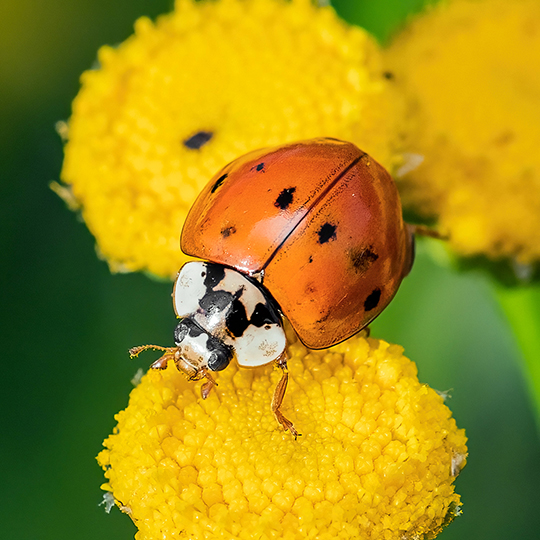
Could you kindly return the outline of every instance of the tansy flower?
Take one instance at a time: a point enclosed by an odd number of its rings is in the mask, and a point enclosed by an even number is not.
[[[171,538],[352,538],[395,539],[432,538],[459,512],[460,500],[452,485],[466,458],[464,431],[458,429],[440,395],[418,382],[415,365],[403,356],[401,348],[358,336],[329,350],[309,351],[291,336],[288,352],[289,384],[281,410],[303,434],[296,440],[278,424],[269,404],[281,373],[269,366],[248,370],[231,365],[215,376],[218,387],[203,401],[200,383],[189,382],[172,364],[164,372],[150,371],[133,391],[128,408],[117,416],[118,425],[98,457],[109,483],[103,487],[138,526],[137,540]],[[79,204],[85,220],[113,269],[144,270],[165,278],[174,275],[185,260],[177,245],[185,216],[200,189],[221,166],[250,150],[323,135],[352,141],[390,169],[402,161],[399,145],[403,105],[382,66],[379,48],[365,32],[341,22],[330,7],[317,8],[307,0],[221,0],[217,2],[177,1],[175,11],[153,23],[146,19],[137,21],[135,35],[116,49],[105,47],[99,53],[100,68],[85,73],[69,124],[61,129],[67,137],[62,193]]]
[[[453,481],[465,463],[466,439],[439,394],[418,382],[416,366],[403,355],[401,347],[357,336],[328,350],[310,351],[293,339],[288,351],[290,379],[283,410],[303,433],[296,441],[278,425],[270,409],[271,396],[280,374],[269,366],[250,370],[231,366],[215,375],[219,385],[205,401],[200,398],[200,383],[188,382],[171,361],[165,372],[150,371],[132,392],[128,408],[117,415],[118,425],[98,457],[109,483],[103,486],[138,526],[137,540],[184,538],[220,538],[257,539],[261,538],[396,539],[433,538],[460,510],[460,497],[454,492]]]
[[[492,258],[509,257],[523,264],[540,260],[540,81],[540,4],[535,0],[454,0],[440,3],[412,21],[396,39],[386,53],[387,64],[397,86],[408,98],[407,150],[424,158],[423,163],[400,180],[405,205],[412,205],[425,216],[438,217],[440,229],[449,233],[451,245],[462,255],[485,254]]]
[[[134,35],[117,48],[103,47],[98,54],[100,67],[82,75],[82,88],[74,103],[69,125],[61,128],[67,139],[62,179],[71,190],[57,189],[79,203],[85,222],[96,238],[99,250],[115,270],[147,270],[157,276],[172,277],[186,258],[179,250],[179,236],[186,214],[200,189],[217,170],[238,156],[255,149],[323,135],[352,141],[388,168],[401,160],[397,149],[402,103],[384,76],[379,49],[367,32],[340,21],[331,7],[316,7],[308,0],[221,0],[217,2],[177,1],[175,12],[160,18],[155,25],[145,17],[137,21]]]

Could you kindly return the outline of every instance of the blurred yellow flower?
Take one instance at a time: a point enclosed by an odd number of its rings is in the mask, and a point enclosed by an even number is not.
[[[100,68],[82,74],[82,89],[73,104],[61,178],[71,189],[68,200],[78,200],[87,226],[96,237],[99,250],[115,270],[147,270],[158,276],[172,277],[187,258],[179,251],[179,237],[184,219],[197,194],[214,173],[231,160],[254,149],[320,136],[334,137],[352,141],[390,169],[400,158],[396,149],[402,103],[384,76],[379,48],[365,31],[344,24],[330,7],[316,7],[308,0],[230,0],[210,1],[177,0],[175,12],[160,18],[155,25],[145,17],[137,21],[134,35],[117,48],[103,47],[99,52]]]
[[[405,205],[413,205],[424,216],[438,216],[440,229],[449,233],[452,246],[463,255],[485,254],[493,258],[510,257],[525,263],[540,260],[540,87],[540,3],[536,0],[454,0],[440,3],[412,21],[396,39],[386,53],[386,61],[398,87],[408,98],[408,126],[406,150],[424,157],[424,162],[400,181]]]
[[[200,398],[200,383],[188,382],[171,361],[166,371],[150,371],[132,392],[128,408],[117,415],[118,424],[97,458],[109,482],[102,487],[111,493],[119,507],[131,517],[139,529],[137,540],[157,540],[175,538],[254,538],[387,539],[433,538],[459,512],[460,498],[454,491],[453,481],[466,462],[466,434],[458,428],[439,394],[418,382],[416,366],[402,354],[402,347],[357,336],[328,350],[310,351],[294,338],[288,350],[290,379],[283,410],[303,434],[296,440],[279,427],[270,409],[271,394],[282,373],[269,367],[239,370],[234,364],[215,375],[219,385],[205,401]]]

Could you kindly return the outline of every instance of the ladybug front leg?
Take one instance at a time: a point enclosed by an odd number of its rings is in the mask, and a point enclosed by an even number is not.
[[[286,359],[283,357],[276,361],[277,365],[281,368],[283,372],[282,376],[275,389],[272,401],[272,410],[278,422],[282,425],[285,430],[289,430],[296,440],[297,436],[301,436],[294,427],[293,423],[284,416],[280,410],[286,390],[288,382],[288,375]]]
[[[205,368],[201,368],[202,378],[206,378],[206,382],[202,385],[201,390],[201,395],[203,399],[206,399],[214,386],[217,386],[215,379],[210,375],[209,370]]]

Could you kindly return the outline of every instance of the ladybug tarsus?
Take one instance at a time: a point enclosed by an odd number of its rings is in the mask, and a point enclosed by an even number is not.
[[[201,386],[201,396],[205,401],[209,395],[211,391],[214,386],[218,386],[217,382],[214,379],[210,374],[208,370],[203,368],[203,373],[204,373],[203,377],[206,378],[206,382]]]

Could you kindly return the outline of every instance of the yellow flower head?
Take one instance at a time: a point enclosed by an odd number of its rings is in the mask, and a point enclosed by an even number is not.
[[[358,336],[328,350],[310,351],[294,340],[288,349],[290,379],[283,410],[303,434],[296,440],[279,427],[270,409],[270,399],[281,373],[269,367],[242,370],[232,365],[215,375],[219,385],[205,401],[200,398],[200,383],[188,382],[171,361],[166,371],[150,371],[132,392],[128,408],[117,415],[118,424],[98,458],[109,482],[103,486],[138,526],[137,540],[184,538],[261,539],[395,539],[432,538],[459,512],[460,497],[454,492],[453,480],[465,463],[466,439],[439,394],[418,382],[416,366],[403,355],[401,347]]]
[[[395,148],[400,102],[383,73],[379,48],[365,31],[344,24],[330,7],[317,8],[308,0],[228,0],[197,2],[186,0],[176,2],[176,10],[153,23],[145,17],[137,21],[134,35],[117,48],[103,47],[99,53],[100,68],[83,74],[81,91],[73,103],[73,112],[69,125],[62,178],[80,204],[85,221],[96,238],[100,251],[116,270],[147,270],[158,276],[173,276],[186,259],[179,250],[179,237],[186,214],[202,187],[221,167],[238,156],[255,149],[320,136],[334,137],[352,141],[389,168],[398,159]]]
[[[492,258],[511,257],[523,263],[540,260],[540,87],[540,3],[536,0],[475,0],[454,0],[439,4],[411,22],[387,51],[387,62],[397,85],[407,96],[410,119],[406,150],[424,156],[424,163],[402,180],[404,201],[427,216],[438,216],[441,229],[450,234],[450,242],[463,255],[486,254]]]

